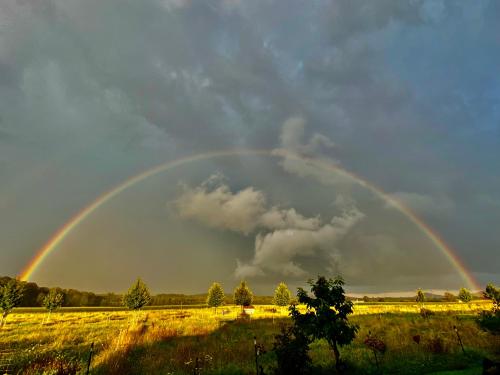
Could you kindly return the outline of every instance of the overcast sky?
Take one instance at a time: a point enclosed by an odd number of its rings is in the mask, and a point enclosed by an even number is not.
[[[480,283],[500,282],[500,28],[500,2],[478,1],[232,0],[5,0],[0,2],[0,275],[16,275],[53,233],[96,197],[137,173],[163,162],[208,151],[245,148],[284,149],[341,166],[371,182],[410,207],[453,248]],[[230,291],[241,277],[248,279],[258,293],[267,293],[281,279],[295,285],[318,274],[343,274],[351,290],[371,292],[425,288],[458,289],[464,282],[435,246],[403,216],[353,180],[278,156],[236,156],[191,163],[142,182],[107,204],[74,230],[32,277],[37,283],[100,291],[125,289],[139,275],[156,291],[201,292],[214,280],[221,280]]]

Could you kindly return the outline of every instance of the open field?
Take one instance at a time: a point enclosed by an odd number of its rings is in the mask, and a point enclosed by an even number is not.
[[[192,374],[197,361],[202,373],[225,374],[255,374],[253,338],[254,334],[267,351],[259,359],[269,374],[274,363],[272,343],[281,326],[288,321],[286,309],[273,312],[274,306],[257,306],[250,322],[237,321],[239,306],[226,306],[215,314],[212,309],[196,307],[179,309],[152,308],[138,313],[109,309],[68,308],[52,314],[49,321],[42,309],[29,309],[17,310],[8,317],[7,325],[0,332],[0,360],[8,365],[9,373],[37,374],[49,369],[84,370],[91,343],[95,343],[92,374]],[[414,303],[357,303],[352,320],[360,326],[358,336],[352,344],[342,348],[342,356],[349,362],[352,373],[377,373],[373,353],[362,343],[369,331],[387,344],[387,352],[380,360],[384,373],[426,373],[454,369],[468,369],[469,373],[476,373],[484,356],[498,359],[500,352],[500,338],[479,330],[474,320],[478,311],[492,308],[488,302],[475,301],[469,304],[455,303],[426,303],[424,307],[437,313],[426,318],[419,316],[420,306]],[[333,358],[325,342],[313,343],[311,354],[318,373],[332,368]],[[453,328],[454,324],[458,327],[467,355],[463,355]],[[420,334],[421,340],[418,345],[412,338]]]

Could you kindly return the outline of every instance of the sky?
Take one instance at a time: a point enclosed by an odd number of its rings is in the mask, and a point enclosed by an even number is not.
[[[71,231],[30,278],[40,284],[98,291],[123,291],[139,275],[157,292],[203,292],[216,279],[230,291],[240,279],[247,279],[257,293],[270,294],[281,279],[295,287],[316,274],[343,275],[350,291],[372,293],[420,288],[457,290],[465,282],[436,246],[402,214],[358,181],[303,160],[289,158],[271,150],[282,150],[348,170],[407,206],[447,243],[479,283],[500,283],[500,79],[500,3],[496,1],[382,0],[377,2],[353,0],[142,0],[8,0],[0,2],[0,275],[17,275],[59,228],[98,197],[133,176],[162,163],[219,150],[264,149],[271,153],[208,158],[185,164],[143,180],[107,202]]]

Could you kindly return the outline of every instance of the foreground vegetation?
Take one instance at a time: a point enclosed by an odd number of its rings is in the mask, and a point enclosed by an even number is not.
[[[47,315],[39,310],[12,312],[0,335],[1,360],[9,365],[10,373],[37,374],[51,369],[62,374],[85,371],[91,343],[95,343],[91,370],[92,374],[191,374],[195,373],[220,374],[255,374],[254,335],[265,352],[258,358],[266,373],[271,374],[275,361],[272,349],[275,334],[279,333],[281,324],[290,324],[286,309],[262,305],[257,307],[250,320],[236,319],[241,310],[239,306],[225,306],[216,310],[208,308],[146,310],[136,312],[122,311],[74,311],[62,310],[53,313],[49,321],[44,323]],[[479,369],[483,356],[498,360],[500,353],[500,338],[479,328],[475,321],[478,311],[491,309],[491,302],[477,301],[473,303],[426,303],[425,308],[436,313],[426,317],[419,315],[420,305],[413,303],[384,304],[360,303],[354,305],[354,315],[349,320],[360,327],[357,336],[351,344],[340,349],[342,357],[348,364],[350,373],[427,373],[435,371],[468,368]],[[319,339],[311,345],[311,357],[316,372],[324,371],[329,374],[334,366],[334,359],[327,343]],[[386,353],[379,356],[381,369],[377,369],[373,351],[364,343],[369,332],[386,344]],[[463,354],[453,327],[457,327],[465,349]]]

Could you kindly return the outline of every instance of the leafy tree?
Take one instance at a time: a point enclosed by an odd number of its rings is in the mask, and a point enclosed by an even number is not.
[[[484,294],[483,292],[485,298],[492,300],[493,304],[493,309],[495,312],[500,311],[500,288],[495,287],[493,284],[490,283],[486,286]]]
[[[151,296],[148,288],[144,282],[139,278],[138,278],[136,282],[130,287],[128,291],[123,297],[123,304],[131,310],[138,310],[149,303],[151,299]]]
[[[246,281],[241,281],[239,285],[234,291],[234,303],[241,306],[243,311],[243,307],[251,305],[253,298],[253,294],[252,292],[247,285]]]
[[[444,301],[451,302],[455,302],[457,299],[457,297],[453,294],[449,292],[445,292],[443,297]]]
[[[472,300],[472,296],[471,292],[467,289],[465,288],[461,288],[459,291],[458,295],[458,299],[463,302],[466,303],[470,302]]]
[[[62,292],[55,288],[53,288],[49,290],[48,294],[44,297],[42,301],[42,304],[48,311],[47,321],[50,317],[51,313],[61,307],[64,301],[64,296]]]
[[[20,304],[20,306],[27,307],[36,306],[37,304],[37,299],[39,292],[39,288],[37,284],[32,282],[22,282],[23,288],[23,295],[22,300]]]
[[[0,329],[4,324],[8,315],[12,310],[14,308],[20,305],[23,297],[23,284],[15,279],[10,279],[8,282],[0,287],[0,308],[2,311],[2,316],[0,322]]]
[[[344,283],[343,279],[339,276],[334,279],[327,279],[323,276],[319,276],[315,283],[312,279],[308,282],[311,287],[311,291],[314,297],[309,296],[305,289],[299,288],[297,294],[299,302],[307,306],[307,312],[302,315],[296,306],[290,306],[290,313],[296,327],[307,336],[316,339],[325,339],[333,350],[336,363],[336,368],[340,371],[341,363],[340,358],[339,347],[350,343],[355,337],[358,330],[358,326],[349,323],[347,316],[353,313],[353,306],[352,302],[346,299],[343,287]]]
[[[224,304],[225,295],[222,287],[219,283],[215,282],[214,282],[208,291],[207,301],[207,305],[210,307],[214,307],[216,312],[218,307]]]
[[[484,297],[492,300],[493,304],[493,308],[491,312],[489,311],[483,311],[480,315],[478,319],[478,323],[482,329],[490,332],[496,335],[500,334],[500,288],[495,287],[494,285],[490,283],[486,287],[483,293]]]
[[[275,290],[274,297],[273,301],[276,306],[280,306],[281,307],[290,305],[291,295],[290,291],[287,286],[284,282],[281,282],[277,287]]]
[[[416,297],[415,299],[417,303],[423,304],[425,301],[425,295],[422,289],[417,289]]]

